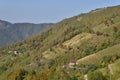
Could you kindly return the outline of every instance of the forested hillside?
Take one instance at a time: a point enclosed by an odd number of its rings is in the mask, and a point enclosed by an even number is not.
[[[22,41],[0,48],[0,80],[88,80],[111,80],[119,80],[120,76],[120,68],[119,70],[120,62],[120,48],[119,50],[120,44],[120,6],[116,6],[112,7],[102,8],[94,10],[93,10],[88,13],[84,13],[67,19],[65,19],[55,24],[49,29],[43,32],[38,35],[25,39],[27,40]]]

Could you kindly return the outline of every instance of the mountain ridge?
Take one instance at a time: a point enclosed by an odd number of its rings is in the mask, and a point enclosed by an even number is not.
[[[1,40],[0,45],[0,46],[4,46],[17,41],[23,40],[33,35],[34,34],[40,33],[42,31],[48,28],[54,24],[52,23],[43,23],[39,24],[29,23],[13,23],[15,24],[6,21],[0,20],[0,37],[1,35],[0,42]]]

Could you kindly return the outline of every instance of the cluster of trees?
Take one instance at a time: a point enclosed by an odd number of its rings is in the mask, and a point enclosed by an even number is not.
[[[30,71],[28,71],[23,68],[21,68],[17,69],[15,72],[11,72],[8,77],[8,80],[37,80],[36,76],[36,72],[32,70]]]
[[[0,65],[0,74],[1,74],[5,71],[9,69],[9,68],[13,66],[13,61],[9,60],[10,61],[6,61],[3,65]]]
[[[102,72],[98,71],[96,71],[88,73],[88,80],[107,80],[105,76],[103,76]]]
[[[117,55],[109,55],[111,56],[107,56],[103,57],[103,60],[101,62],[101,67],[104,67],[111,63],[115,62],[118,58],[119,60],[119,56]]]
[[[105,18],[103,22],[104,22],[105,26],[109,26],[113,24],[114,24],[114,22],[113,18],[107,19],[109,18]]]

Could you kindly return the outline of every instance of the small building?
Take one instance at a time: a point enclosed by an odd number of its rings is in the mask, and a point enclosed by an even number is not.
[[[76,64],[76,60],[74,59],[70,59],[69,66],[75,66]]]
[[[20,54],[16,51],[14,51],[14,54],[16,55]]]

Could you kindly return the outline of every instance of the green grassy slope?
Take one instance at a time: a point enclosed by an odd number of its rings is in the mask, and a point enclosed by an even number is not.
[[[119,55],[120,57],[120,51],[119,47],[120,49],[120,44],[113,46],[98,52],[91,55],[85,57],[79,60],[77,60],[77,63],[80,64],[99,64],[102,60],[103,57],[113,55]]]

